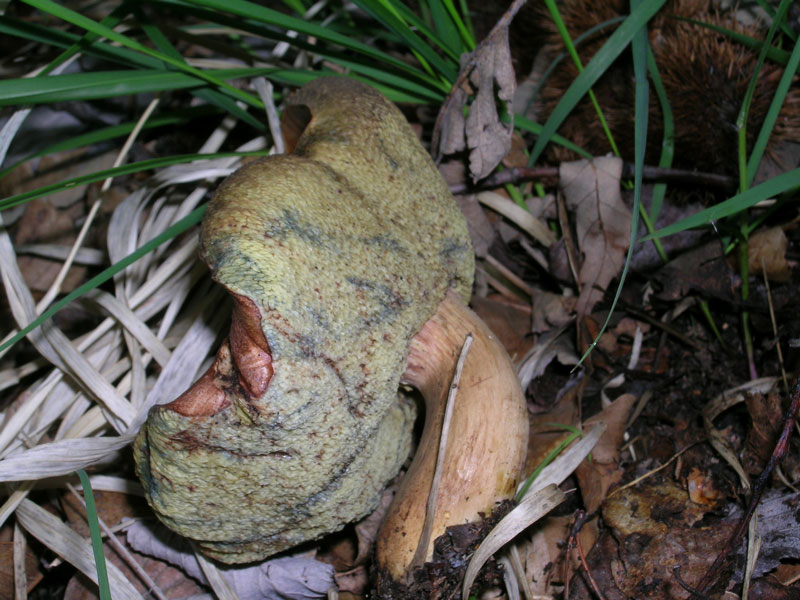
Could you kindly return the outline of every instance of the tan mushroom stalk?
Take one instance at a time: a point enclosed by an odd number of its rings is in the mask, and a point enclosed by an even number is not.
[[[395,580],[405,580],[421,556],[425,562],[431,560],[434,540],[445,532],[446,527],[479,520],[481,515],[488,516],[498,502],[513,497],[527,449],[528,425],[523,394],[513,367],[504,349],[477,315],[463,304],[455,294],[449,293],[435,314],[412,340],[404,380],[419,389],[425,399],[426,412],[424,430],[411,467],[401,481],[396,497],[382,526],[377,542],[377,562]],[[429,494],[439,451],[439,438],[453,373],[465,338],[469,333],[474,337],[459,381],[442,464],[441,481],[437,491],[430,536],[422,537]]]
[[[379,564],[396,579],[406,572],[419,543],[438,445],[441,417],[457,357],[467,332],[475,338],[461,381],[443,466],[430,543],[447,525],[476,520],[514,492],[528,442],[523,396],[507,355],[478,318],[464,306],[471,289],[474,262],[464,219],[436,168],[398,109],[373,89],[344,78],[315,80],[294,95],[282,118],[289,154],[249,163],[223,183],[208,208],[201,230],[202,255],[216,280],[230,292],[235,302],[230,333],[209,370],[178,399],[153,409],[135,442],[134,455],[150,506],[167,526],[196,541],[203,552],[227,564],[255,561],[336,530],[374,510],[384,485],[397,473],[411,451],[415,403],[400,391],[401,381],[418,387],[425,398],[426,420],[422,440],[382,530],[378,551]]]

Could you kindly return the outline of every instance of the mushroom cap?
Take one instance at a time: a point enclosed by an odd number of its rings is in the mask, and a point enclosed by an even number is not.
[[[382,95],[366,85],[344,78],[317,79],[289,98],[294,107],[305,106],[309,117],[300,136],[287,135],[294,148],[292,155],[271,156],[244,166],[220,186],[205,215],[201,233],[202,254],[214,278],[229,291],[254,304],[271,358],[272,373],[265,391],[254,395],[241,382],[233,343],[223,345],[208,377],[210,388],[226,397],[214,414],[187,416],[165,405],[154,408],[136,442],[137,466],[151,504],[161,519],[176,531],[198,541],[206,553],[224,562],[249,562],[336,530],[374,509],[382,489],[409,455],[414,406],[397,395],[411,339],[434,313],[450,288],[468,300],[475,263],[464,218],[438,171],[400,111]]]

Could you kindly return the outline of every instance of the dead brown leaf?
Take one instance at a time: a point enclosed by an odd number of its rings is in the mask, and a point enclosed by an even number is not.
[[[577,298],[573,296],[566,296],[536,289],[532,297],[532,306],[533,310],[532,321],[532,331],[535,333],[540,333],[563,326],[572,319],[577,301]]]
[[[723,255],[718,241],[714,241],[686,252],[671,261],[654,274],[654,279],[662,288],[657,297],[663,300],[680,300],[694,290],[704,295],[729,300],[734,298],[734,286],[737,281],[737,277],[732,271],[727,261]]]
[[[568,537],[572,519],[568,516],[547,516],[538,523],[529,539],[523,545],[523,559],[527,576],[531,590],[535,597],[552,594],[556,591],[553,586],[563,584],[564,578],[564,569],[563,565],[565,554],[562,550]]]
[[[690,594],[678,585],[672,567],[680,564],[682,577],[689,582],[695,582],[712,563],[717,549],[724,543],[733,527],[733,523],[717,523],[703,525],[702,520],[707,511],[704,507],[689,502],[686,491],[671,481],[660,483],[648,480],[634,488],[628,488],[608,499],[603,506],[603,518],[613,533],[605,532],[588,558],[593,574],[605,583],[603,590],[609,598],[640,598],[667,599],[688,598]],[[592,597],[577,594],[580,584],[572,598]]]
[[[531,316],[527,306],[504,300],[498,294],[487,298],[474,297],[471,302],[472,309],[484,321],[506,350],[513,361],[518,361],[529,351],[533,344],[533,340],[531,336],[526,337]]]
[[[13,542],[9,541],[0,542],[0,600],[14,600],[14,595]],[[26,545],[25,562],[27,582],[26,588],[29,593],[43,578],[42,566],[40,562],[33,553],[30,546]]]
[[[435,154],[439,156],[469,149],[470,171],[474,182],[489,175],[510,151],[513,131],[513,121],[506,125],[501,122],[497,108],[497,99],[510,107],[516,87],[516,78],[513,67],[509,43],[509,24],[525,0],[516,0],[488,35],[471,54],[462,57],[460,74],[457,82],[443,105],[437,120],[432,146]],[[473,91],[475,95],[465,119],[463,112]]]
[[[617,463],[619,459],[619,450],[623,443],[623,437],[630,412],[637,399],[633,394],[627,393],[620,396],[600,412],[584,422],[584,428],[588,430],[601,421],[606,424],[607,428],[592,452],[593,462],[606,463]]]
[[[530,429],[529,444],[525,468],[525,476],[530,475],[534,469],[541,465],[547,455],[571,434],[564,426],[575,427],[580,423],[580,398],[583,386],[579,384],[571,387],[549,411],[540,413],[530,417]]]
[[[466,149],[465,130],[465,120],[463,108],[467,102],[469,94],[465,88],[467,85],[465,82],[451,90],[450,94],[444,103],[437,119],[437,126],[433,135],[432,149],[439,156],[456,153]]]
[[[748,239],[748,249],[749,269],[754,275],[762,273],[762,264],[768,278],[773,281],[780,282],[787,282],[790,278],[791,270],[786,258],[786,252],[788,245],[788,240],[781,226],[757,231]]]
[[[507,27],[502,27],[482,43],[476,51],[474,67],[470,75],[470,81],[477,89],[477,94],[470,108],[465,124],[465,131],[467,146],[470,150],[470,171],[475,182],[490,174],[511,149],[511,139],[513,132],[513,121],[506,126],[500,120],[495,100],[495,96],[509,105],[513,97],[516,85],[515,73],[512,66]]]
[[[581,291],[576,307],[579,322],[602,297],[608,284],[621,272],[630,238],[631,213],[623,201],[620,191],[620,180],[622,169],[622,160],[611,157],[601,157],[590,161],[585,160],[563,163],[560,167],[560,188],[565,197],[567,206],[574,216],[577,245],[582,255],[579,276]]]
[[[496,230],[492,225],[487,216],[485,211],[478,201],[475,194],[461,195],[455,197],[458,204],[467,221],[468,229],[476,257],[483,258],[488,254],[489,249],[497,236]]]
[[[58,209],[50,199],[36,199],[27,204],[16,231],[15,241],[17,245],[35,243],[72,245],[76,237],[75,221],[83,213],[83,208],[77,204],[65,209]],[[47,290],[55,279],[61,267],[61,261],[23,255],[18,258],[19,266],[27,285],[33,290],[43,292]],[[69,269],[67,277],[61,287],[62,291],[70,292],[86,278],[87,268],[80,266],[74,266]]]
[[[741,461],[745,471],[752,475],[758,475],[767,464],[781,429],[782,421],[782,409],[780,395],[773,389],[768,394],[754,393],[745,393],[744,398],[751,420],[751,427],[748,433],[744,451]]]
[[[593,425],[599,422],[606,422],[607,428],[592,452],[592,461],[583,461],[575,471],[586,511],[591,513],[598,509],[608,495],[609,490],[619,482],[624,472],[619,466],[619,453],[629,414],[636,400],[634,394],[623,394],[599,413],[584,422],[584,429],[588,430]]]

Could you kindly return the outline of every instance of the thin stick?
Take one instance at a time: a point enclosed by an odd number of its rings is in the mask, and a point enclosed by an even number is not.
[[[252,81],[265,107],[267,120],[276,154],[284,154],[286,150],[281,130],[280,121],[273,97],[273,85],[263,77],[258,77]]]
[[[765,266],[764,258],[762,256],[761,261],[762,272],[767,296],[769,312],[773,331],[776,341],[776,348],[778,360],[780,367],[784,389],[787,394],[789,393],[789,385],[787,376],[779,337],[771,292]]]
[[[488,264],[495,268],[505,277],[522,291],[526,293],[529,297],[533,295],[534,289],[496,258],[488,253],[485,259]]]
[[[94,202],[90,209],[78,235],[66,259],[62,265],[54,281],[44,296],[36,306],[36,314],[41,314],[58,294],[79,250],[82,246],[86,236],[96,216],[102,201],[103,195],[111,186],[113,178],[109,177],[104,182],[101,188],[99,197]],[[140,131],[159,103],[159,97],[150,102],[132,130],[114,162],[113,167],[118,167],[123,163]]]
[[[442,426],[436,464],[427,503],[425,520],[420,539],[413,559],[408,568],[408,573],[412,573],[414,569],[423,566],[432,533],[436,504],[442,473],[453,409],[466,359],[473,340],[471,332],[466,337],[458,360],[448,396]]]
[[[664,464],[648,472],[626,484],[620,487],[615,489],[607,495],[606,499],[625,489],[636,485],[643,480],[650,477],[659,471],[665,468],[689,449],[700,442],[699,441],[688,445],[675,454]]]
[[[767,465],[752,486],[752,495],[746,511],[733,533],[728,540],[712,565],[697,585],[697,595],[701,597],[706,594],[717,578],[721,567],[725,559],[739,543],[754,513],[773,470],[787,454],[792,429],[800,407],[800,376],[795,381],[791,394],[791,402],[784,419],[783,429]]]
[[[107,541],[147,587],[149,592],[159,600],[169,600],[155,582],[143,568],[135,558],[119,540],[116,535],[98,514],[97,520],[106,537]],[[84,500],[74,487],[74,486],[68,483],[67,487],[83,507],[86,511],[86,505]]]
[[[677,183],[689,185],[698,185],[721,190],[736,190],[736,178],[716,174],[679,169],[651,166],[643,166],[643,180],[664,183]],[[476,185],[461,183],[450,186],[451,194],[461,194],[482,189],[493,189],[508,184],[517,184],[529,181],[558,177],[558,167],[512,167],[501,172],[495,173],[483,179]],[[633,177],[634,164],[626,162],[623,166],[622,178],[629,178]]]
[[[580,561],[586,574],[592,588],[597,597],[601,600],[606,600],[593,576],[586,560],[579,537],[580,531],[587,520],[589,518],[583,510],[579,510],[576,514],[576,521],[570,533],[570,545],[576,547],[579,555]]]

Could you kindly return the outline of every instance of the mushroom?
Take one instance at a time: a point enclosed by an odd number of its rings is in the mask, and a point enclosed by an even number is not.
[[[421,441],[382,527],[378,548],[378,564],[396,580],[407,574],[415,554],[429,560],[434,540],[449,525],[478,520],[499,501],[513,496],[527,448],[527,421],[523,395],[508,356],[480,319],[466,307],[472,284],[474,259],[464,218],[439,173],[400,111],[373,88],[346,78],[320,78],[292,95],[281,122],[289,153],[249,163],[225,180],[209,205],[201,227],[201,253],[213,276],[233,297],[231,330],[208,371],[176,400],[153,408],[134,445],[137,469],[153,511],[169,528],[196,541],[203,553],[226,564],[255,561],[336,530],[372,512],[386,483],[397,474],[410,452],[417,405],[401,384],[417,387],[424,398],[425,423]],[[456,398],[430,536],[422,534],[444,409],[459,352],[468,333],[474,337]]]

